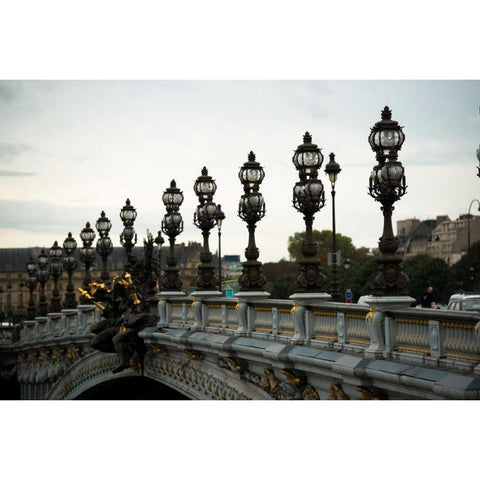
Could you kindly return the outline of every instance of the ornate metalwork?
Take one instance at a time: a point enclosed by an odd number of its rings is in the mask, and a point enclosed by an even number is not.
[[[402,260],[396,253],[399,245],[398,238],[393,235],[392,218],[393,206],[406,192],[406,181],[402,164],[398,160],[398,152],[401,148],[405,138],[403,131],[396,121],[391,119],[391,110],[386,106],[382,112],[382,120],[376,123],[371,130],[369,140],[372,150],[376,152],[377,165],[373,169],[369,181],[369,195],[382,204],[382,210],[384,218],[383,234],[379,241],[380,256],[375,259],[376,265],[376,272],[374,282],[374,295],[379,296],[387,295],[391,296],[408,294],[408,277],[403,273],[400,265]]]
[[[120,213],[120,217],[123,223],[124,227],[123,231],[120,235],[120,241],[121,245],[125,248],[127,256],[127,270],[128,266],[133,260],[132,250],[135,245],[137,241],[137,235],[134,229],[134,222],[137,216],[137,213],[135,209],[131,204],[129,198],[127,198],[125,206],[121,209]]]
[[[62,265],[61,261],[63,253],[63,249],[59,246],[56,240],[53,245],[49,250],[50,264],[50,273],[53,279],[54,283],[51,300],[50,307],[51,312],[60,312],[61,308],[61,300],[58,288],[58,280],[62,273]]]
[[[83,247],[80,248],[80,259],[85,266],[85,270],[84,285],[87,287],[92,280],[91,273],[91,267],[94,263],[96,254],[95,250],[92,246],[93,241],[95,237],[95,232],[90,226],[88,221],[85,226],[80,233],[80,237],[83,243]]]
[[[105,212],[103,210],[100,216],[96,223],[96,228],[100,236],[101,237],[97,240],[96,249],[97,253],[101,256],[102,260],[102,268],[101,279],[104,283],[109,280],[109,276],[107,266],[108,256],[112,253],[113,249],[113,245],[111,240],[109,234],[111,227],[111,223],[109,219],[105,216]]]
[[[32,321],[35,317],[36,310],[35,306],[34,295],[33,293],[35,288],[37,285],[37,279],[36,275],[37,271],[37,266],[32,256],[26,266],[26,270],[28,275],[27,280],[27,286],[29,290],[29,298],[27,310],[27,318]]]
[[[75,251],[77,247],[77,243],[72,236],[71,232],[69,232],[67,238],[64,240],[63,245],[64,254],[63,259],[63,266],[66,271],[68,276],[68,281],[65,294],[64,307],[70,309],[75,308],[77,304],[75,296],[73,283],[72,280],[73,272],[77,265],[77,261],[75,255]]]
[[[299,173],[299,180],[293,188],[293,205],[295,209],[303,214],[306,227],[305,241],[302,247],[303,258],[299,262],[299,271],[296,282],[296,293],[319,293],[325,284],[325,277],[321,271],[321,262],[316,256],[318,252],[317,245],[313,238],[313,226],[314,214],[320,210],[325,205],[325,196],[322,182],[318,178],[318,169],[322,166],[323,156],[317,145],[312,143],[312,137],[307,131],[303,139],[304,143],[298,146],[292,160]]]
[[[248,161],[244,163],[239,172],[239,178],[244,188],[244,193],[241,197],[239,204],[238,215],[241,219],[247,223],[249,235],[249,242],[245,252],[247,261],[243,263],[243,270],[241,275],[238,280],[240,287],[240,291],[263,291],[266,283],[266,279],[263,273],[262,263],[258,261],[259,251],[255,242],[255,235],[256,223],[262,219],[265,215],[265,205],[263,197],[259,191],[259,187],[264,177],[264,170],[255,159],[255,154],[251,151],[248,156]]]
[[[167,265],[161,278],[161,284],[162,290],[171,291],[181,291],[182,285],[182,281],[179,274],[179,268],[176,266],[178,261],[175,255],[175,239],[183,230],[183,221],[179,209],[184,199],[183,194],[176,186],[175,180],[172,180],[169,188],[166,189],[162,197],[162,200],[166,208],[167,212],[164,216],[161,226],[161,231],[168,236],[170,248],[166,261]]]
[[[212,255],[209,248],[209,240],[210,230],[217,224],[217,206],[213,201],[213,197],[217,187],[214,180],[208,174],[207,168],[203,166],[202,175],[197,178],[194,185],[194,191],[198,197],[199,203],[194,213],[194,224],[202,231],[203,241],[203,247],[200,256],[200,263],[197,269],[197,276],[196,280],[197,290],[202,291],[209,291],[217,289],[217,282],[212,261]]]
[[[48,257],[45,253],[44,249],[42,247],[41,253],[37,257],[37,261],[38,269],[36,277],[39,284],[40,284],[40,288],[39,305],[38,312],[40,316],[44,316],[48,313],[47,300],[45,294],[45,285],[48,280],[49,276],[48,263]]]
[[[155,238],[154,243],[157,245],[158,249],[158,260],[157,279],[158,279],[157,286],[160,291],[161,289],[161,270],[162,264],[161,266],[162,256],[162,247],[165,241],[161,234],[161,231],[158,231],[157,237]]]

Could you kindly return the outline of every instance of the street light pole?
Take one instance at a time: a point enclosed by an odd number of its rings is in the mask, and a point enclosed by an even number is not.
[[[480,201],[476,199],[475,199],[471,201],[468,211],[467,218],[467,254],[470,253],[470,247],[471,243],[470,238],[470,214],[471,208],[474,202],[477,202],[479,207],[478,206],[478,211],[480,211]]]
[[[335,201],[335,185],[338,175],[341,170],[339,164],[335,161],[335,157],[334,153],[330,153],[329,158],[331,159],[325,168],[325,172],[329,177],[332,188],[331,192],[332,198],[332,271],[331,291],[332,301],[336,302],[340,301],[339,284],[338,277],[337,264],[336,233]]]
[[[225,214],[221,209],[221,205],[217,205],[217,210],[216,214],[218,231],[218,259],[219,291],[223,293],[222,286],[222,280],[221,247],[221,229],[223,221],[225,218]]]

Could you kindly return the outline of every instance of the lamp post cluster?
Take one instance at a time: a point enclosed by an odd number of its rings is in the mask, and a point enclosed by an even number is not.
[[[112,253],[113,249],[113,244],[109,236],[108,236],[112,225],[110,221],[106,216],[104,211],[102,211],[100,216],[96,223],[96,228],[99,234],[99,239],[97,240],[96,249],[97,253],[101,256],[102,260],[102,268],[101,279],[104,283],[109,280],[109,276],[107,268],[107,264],[108,256]]]
[[[377,201],[381,203],[384,220],[383,233],[379,243],[380,256],[376,258],[376,272],[374,282],[374,296],[389,296],[408,295],[408,278],[401,270],[401,258],[395,254],[399,245],[399,240],[393,235],[392,220],[393,205],[406,193],[406,181],[402,164],[398,160],[398,153],[406,139],[402,129],[396,121],[392,120],[392,113],[387,105],[382,111],[381,119],[371,130],[369,141],[371,148],[376,154],[377,165],[373,168],[369,181],[369,194]]]
[[[179,209],[184,199],[183,193],[176,186],[175,180],[172,180],[169,188],[167,188],[163,194],[162,199],[167,211],[161,223],[161,230],[169,239],[169,253],[166,260],[167,265],[161,278],[161,288],[165,291],[181,291],[182,283],[179,273],[179,268],[176,266],[178,261],[175,255],[175,239],[183,230],[183,220],[181,215]]]
[[[295,209],[303,214],[306,227],[305,241],[302,247],[303,258],[299,262],[299,271],[296,281],[296,293],[320,293],[325,283],[325,277],[321,271],[321,263],[317,256],[318,250],[317,245],[313,238],[313,224],[314,216],[325,204],[324,186],[318,176],[318,171],[322,164],[324,158],[319,147],[312,143],[312,138],[309,132],[306,132],[303,138],[303,144],[299,145],[294,154],[292,161],[299,174],[299,180],[293,188],[293,205]]]
[[[133,257],[132,250],[135,245],[137,241],[137,235],[133,227],[137,214],[136,210],[131,204],[130,200],[127,198],[125,206],[121,209],[120,213],[120,217],[123,223],[124,227],[123,231],[120,235],[120,241],[121,245],[125,248],[127,255],[127,264],[129,265],[132,261]]]
[[[266,279],[263,273],[262,267],[262,263],[258,261],[259,251],[255,242],[255,235],[256,223],[262,219],[265,215],[265,203],[262,195],[259,191],[259,187],[263,180],[265,175],[263,168],[256,160],[255,154],[251,151],[248,156],[248,161],[244,163],[239,172],[239,178],[244,190],[244,194],[240,198],[238,214],[241,219],[246,222],[249,234],[249,240],[248,245],[245,251],[246,260],[243,264],[243,270],[239,280],[240,291],[263,291],[266,283]]]
[[[210,230],[217,224],[217,206],[213,201],[213,197],[217,188],[215,181],[208,174],[207,168],[203,167],[201,174],[194,183],[194,191],[198,198],[199,202],[194,214],[194,224],[202,231],[203,241],[203,246],[200,255],[200,265],[198,266],[196,283],[198,291],[214,291],[217,287],[217,282],[212,261],[212,255],[209,249],[209,240]]]
[[[63,243],[64,254],[63,259],[63,264],[64,268],[67,272],[68,277],[68,281],[66,289],[65,296],[64,307],[70,309],[75,308],[76,302],[74,290],[74,286],[72,280],[73,272],[77,265],[77,261],[75,256],[75,252],[77,247],[77,242],[72,236],[71,232],[69,232],[67,237]]]
[[[49,249],[50,267],[50,273],[54,281],[54,285],[52,295],[50,307],[52,312],[57,312],[61,310],[61,301],[59,292],[58,287],[58,279],[62,272],[62,265],[61,261],[63,253],[62,247],[59,247],[57,241],[55,241],[53,246]]]

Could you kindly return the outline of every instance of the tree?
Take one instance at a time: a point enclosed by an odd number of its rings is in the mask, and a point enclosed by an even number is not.
[[[454,288],[453,278],[451,274],[450,268],[444,260],[425,254],[421,254],[410,258],[405,259],[402,263],[403,271],[409,278],[409,295],[414,298],[419,302],[422,295],[426,290],[428,286],[432,286],[439,300],[443,303],[447,303],[451,293]]]
[[[317,257],[321,259],[325,264],[327,260],[327,254],[332,251],[332,241],[333,233],[329,230],[313,230],[313,237],[315,242],[317,243],[318,251]],[[305,240],[305,232],[296,232],[288,238],[288,250],[291,260],[299,261],[303,256],[302,251],[302,247]],[[336,233],[336,240],[337,252],[341,253],[343,259],[347,257],[354,258],[356,250],[352,242],[352,238]]]
[[[480,289],[480,242],[474,242],[470,248],[470,252],[466,254],[456,263],[452,265],[451,270],[453,281],[454,281],[453,288],[459,290],[471,291]]]

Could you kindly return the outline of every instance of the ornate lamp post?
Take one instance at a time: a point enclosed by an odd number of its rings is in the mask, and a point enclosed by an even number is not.
[[[7,287],[7,314],[9,323],[12,324],[13,322],[13,316],[11,300],[11,293],[12,285],[10,280],[8,280]]]
[[[325,168],[325,172],[328,176],[332,187],[331,193],[332,197],[332,274],[331,289],[332,301],[340,301],[339,284],[338,280],[337,263],[336,236],[335,200],[335,185],[338,175],[341,170],[340,165],[336,162],[334,153],[330,153],[329,158],[331,158]]]
[[[317,294],[327,299],[326,294],[320,294],[325,282],[325,277],[321,271],[321,262],[316,256],[318,252],[317,245],[313,238],[313,226],[314,214],[324,207],[325,201],[324,188],[322,182],[318,178],[318,171],[323,161],[321,150],[317,145],[312,143],[312,137],[307,131],[303,138],[303,144],[299,145],[295,152],[292,160],[299,174],[299,180],[293,188],[293,205],[295,209],[303,214],[306,227],[305,241],[302,247],[303,258],[299,263],[299,271],[296,283],[296,294]]]
[[[137,241],[137,236],[134,229],[133,225],[137,215],[135,208],[131,205],[130,200],[127,198],[125,206],[121,209],[120,213],[120,217],[123,223],[124,227],[123,231],[120,235],[120,242],[125,249],[127,254],[127,269],[132,260],[132,250],[135,245]]]
[[[71,232],[69,232],[67,237],[63,243],[64,254],[63,259],[63,266],[67,272],[68,276],[68,282],[66,290],[65,295],[64,307],[70,309],[76,308],[76,302],[73,283],[72,278],[73,272],[77,265],[77,261],[75,257],[75,251],[77,247],[77,243],[72,236]]]
[[[217,206],[213,201],[213,197],[217,187],[214,180],[208,174],[207,168],[203,166],[202,175],[197,178],[194,185],[194,191],[200,201],[194,214],[194,224],[202,231],[203,241],[203,247],[200,256],[201,262],[197,270],[197,291],[211,291],[216,290],[217,284],[214,272],[214,266],[212,262],[212,255],[209,248],[209,241],[210,230],[215,226],[216,222]]]
[[[107,264],[108,256],[112,253],[113,249],[113,245],[111,240],[108,235],[110,231],[111,227],[111,223],[109,219],[105,216],[105,212],[103,210],[100,216],[96,223],[96,228],[100,236],[97,242],[96,246],[96,250],[98,254],[102,257],[102,268],[101,279],[104,283],[109,280],[109,276],[107,268]]]
[[[33,294],[34,289],[37,285],[37,279],[36,275],[37,271],[37,266],[35,262],[32,257],[27,264],[26,269],[28,275],[27,280],[27,286],[29,290],[29,300],[27,310],[27,318],[32,321],[35,317],[35,304]]]
[[[80,237],[83,243],[83,247],[80,248],[80,259],[85,266],[84,286],[88,288],[88,284],[92,282],[91,273],[91,267],[95,259],[95,250],[92,246],[93,241],[95,237],[95,232],[90,226],[88,221],[85,226],[80,233]]]
[[[23,279],[19,282],[19,303],[18,310],[20,315],[23,316],[24,312],[23,299],[23,288],[25,287],[25,283]]]
[[[255,235],[256,223],[262,219],[265,215],[265,205],[263,197],[259,191],[259,187],[263,180],[265,175],[264,171],[260,164],[255,160],[255,154],[251,151],[248,156],[248,161],[244,163],[239,172],[239,177],[244,189],[244,193],[241,197],[239,204],[238,215],[241,219],[247,223],[249,235],[249,240],[248,245],[245,251],[246,262],[243,262],[243,269],[242,274],[239,278],[240,292],[263,291],[266,283],[266,279],[263,273],[262,267],[262,263],[258,261],[259,251],[255,242]]]
[[[158,272],[157,270],[158,285],[159,291],[161,288],[161,271],[162,247],[165,241],[161,234],[161,231],[158,231],[158,234],[154,241],[158,248]]]
[[[37,275],[37,279],[40,284],[40,288],[39,307],[38,312],[40,316],[45,316],[48,312],[47,304],[47,300],[45,294],[45,285],[49,278],[48,257],[45,253],[44,249],[42,249],[40,254],[37,257],[37,262],[38,268]]]
[[[218,231],[218,274],[219,278],[218,283],[219,287],[219,291],[222,292],[222,270],[221,257],[221,229],[223,221],[225,218],[225,214],[221,209],[221,205],[217,205],[217,209],[216,216]]]
[[[167,265],[161,278],[161,282],[162,290],[173,292],[180,292],[182,287],[182,281],[179,275],[179,269],[177,266],[177,259],[175,256],[175,239],[183,230],[183,221],[179,209],[184,199],[183,194],[176,186],[175,180],[172,180],[169,188],[167,188],[163,194],[162,199],[167,211],[162,221],[161,230],[164,234],[168,236],[170,246],[169,253],[166,260]]]
[[[51,301],[50,308],[52,312],[60,312],[61,308],[61,301],[59,292],[58,287],[58,279],[62,272],[62,266],[61,262],[63,251],[61,247],[59,246],[57,241],[55,241],[53,246],[49,249],[50,265],[50,273],[54,281],[54,286]]]
[[[402,129],[396,121],[392,120],[392,111],[386,106],[382,112],[381,119],[371,130],[369,141],[371,148],[375,152],[378,164],[374,167],[369,180],[369,194],[377,201],[381,203],[384,219],[383,233],[379,243],[380,256],[376,258],[376,273],[374,281],[374,296],[389,296],[408,295],[408,278],[401,270],[401,258],[395,254],[399,245],[398,239],[394,236],[392,226],[392,214],[395,202],[400,199],[406,192],[406,183],[403,166],[398,160],[398,152],[402,147],[405,137]]]

